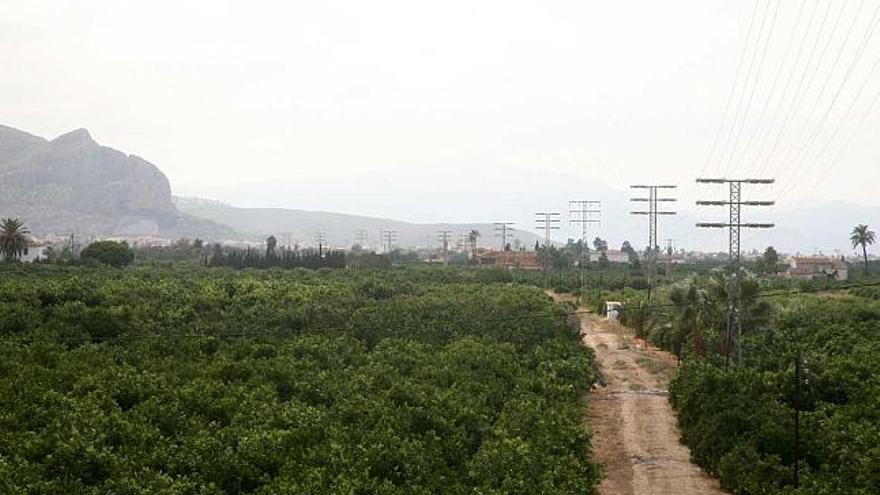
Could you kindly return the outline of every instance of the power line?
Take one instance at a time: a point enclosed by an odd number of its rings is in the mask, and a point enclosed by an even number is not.
[[[552,261],[550,255],[551,232],[560,228],[558,225],[560,221],[559,217],[562,215],[558,212],[535,212],[536,230],[543,230],[545,239],[543,257],[543,266],[545,287],[549,287],[549,278]]]
[[[759,174],[763,174],[776,152],[789,125],[797,113],[800,101],[807,91],[802,92],[803,86],[811,67],[814,56],[826,24],[828,16],[830,12],[832,2],[828,2],[828,6],[821,22],[820,28],[810,50],[803,72],[800,78],[791,103],[787,117],[783,118],[781,125],[769,153],[760,168]],[[813,78],[811,77],[809,86],[811,85]],[[818,0],[816,5],[818,6]]]
[[[781,1],[777,0],[776,5],[767,38],[765,42],[763,51],[761,52],[760,59],[753,84],[747,100],[744,112],[732,147],[730,151],[727,163],[724,167],[722,174],[726,174],[730,167],[734,161],[741,136],[747,120],[758,84],[772,36],[774,31]],[[770,5],[770,0],[768,0],[764,15],[759,32],[759,36],[756,42],[752,62],[757,53],[763,29],[764,21]],[[748,85],[748,76],[745,84]],[[736,121],[734,121],[734,128],[736,125]],[[751,73],[751,66],[748,72]],[[745,96],[745,89],[742,95]]]
[[[393,246],[394,242],[398,239],[398,231],[394,230],[381,230],[380,235],[383,241],[383,246],[385,253],[391,253],[393,250]]]
[[[774,78],[768,95],[761,109],[757,122],[748,138],[738,159],[741,162],[746,159],[751,148],[755,138],[765,119],[768,110],[775,94],[785,66],[791,51],[796,33],[805,9],[807,2],[803,0],[800,4],[791,32],[787,39],[786,46],[781,60],[778,65],[778,69]],[[784,93],[780,99],[780,102],[784,101]],[[765,52],[767,48],[765,45]]]
[[[723,116],[709,153],[700,171],[700,176],[705,173],[711,162],[716,150],[727,121],[731,105],[733,101],[739,81],[740,74],[742,69],[749,44],[754,23],[756,19],[760,0],[756,0],[748,27],[746,38],[739,60],[736,70],[733,84],[728,95],[727,102],[724,109]]]
[[[436,233],[438,234],[438,238],[442,243],[443,254],[444,260],[444,266],[447,266],[449,261],[448,249],[449,243],[449,238],[452,231],[448,230],[440,230]]]
[[[579,273],[579,284],[582,296],[585,289],[586,281],[585,270],[589,261],[588,254],[588,227],[591,225],[601,225],[601,201],[591,200],[569,200],[569,224],[580,225],[581,229],[581,244],[578,263]]]
[[[637,215],[644,215],[648,216],[648,244],[647,248],[649,299],[653,291],[656,266],[656,258],[659,247],[657,242],[658,234],[658,217],[663,216],[676,215],[676,211],[660,211],[659,207],[659,203],[675,202],[678,199],[669,197],[659,197],[659,190],[677,189],[676,185],[630,185],[631,189],[646,189],[648,192],[648,198],[642,197],[629,198],[633,202],[648,202],[648,210],[631,211],[630,214]]]
[[[515,230],[512,226],[516,225],[512,222],[494,222],[493,224],[494,236],[500,238],[501,242],[500,251],[506,251],[508,243],[508,239],[511,233]]]
[[[369,235],[368,230],[364,229],[359,229],[356,234],[356,242],[361,248],[365,248],[368,241]]]
[[[327,240],[326,233],[322,231],[317,231],[319,232],[315,232],[314,237],[319,249],[319,258],[323,258],[323,247]]]
[[[809,128],[810,121],[819,105],[831,79],[837,73],[835,69],[840,61],[859,16],[860,11],[864,4],[864,0],[862,0],[845,35],[844,39],[814,103],[804,120],[799,132],[794,140],[795,145]],[[801,146],[792,146],[782,163],[783,167],[778,173],[784,173],[788,171],[794,158],[809,150],[812,144],[813,134],[808,132],[806,142]],[[839,89],[832,100],[829,109],[833,107],[836,100],[847,81],[852,69],[861,57],[864,48],[864,44],[857,52],[852,64],[847,72]],[[830,44],[831,39],[824,48],[820,61],[824,58],[824,53]],[[820,129],[828,112],[815,129]],[[841,15],[837,17],[839,22],[846,4],[841,10]],[[869,36],[864,39],[866,44]],[[870,28],[869,32],[874,31]]]
[[[725,353],[727,364],[732,343],[736,346],[738,364],[742,363],[742,358],[740,338],[741,334],[741,229],[772,228],[775,224],[765,223],[743,223],[741,216],[741,206],[768,206],[773,205],[774,201],[742,201],[741,190],[743,184],[772,184],[774,179],[702,179],[698,178],[696,183],[729,184],[729,200],[697,201],[697,205],[706,206],[729,206],[729,221],[709,223],[705,222],[697,223],[697,227],[708,228],[729,228],[729,262],[731,273],[730,285],[728,289],[728,308]]]
[[[784,107],[786,99],[788,93],[805,47],[818,8],[819,0],[816,0],[807,23],[805,27],[803,37],[798,45],[798,50],[782,91],[778,104],[775,108],[772,116],[767,127],[767,131],[763,133],[762,139],[751,165],[748,167],[747,174],[753,173],[765,148],[773,129],[775,128],[780,116],[780,110]],[[795,36],[800,19],[807,2],[804,0],[801,4],[796,21],[789,39],[789,47]],[[780,75],[788,57],[788,48],[779,67]]]
[[[848,68],[845,73],[840,85],[834,95],[826,110],[808,137],[808,139],[801,151],[797,156],[801,157],[797,163],[800,165],[806,157],[806,152],[813,144],[821,131],[822,127],[827,120],[837,101],[848,81],[855,67],[858,63],[862,55],[880,20],[878,16],[880,13],[880,4],[875,11],[870,28],[865,34],[862,43]],[[804,175],[804,170],[799,172]],[[871,71],[873,74],[874,67]]]
[[[868,117],[871,113],[877,102],[880,97],[880,92],[877,92],[871,100],[866,110],[843,145],[834,158],[826,168],[825,166],[822,174],[811,189],[814,190],[823,182],[832,171],[837,170],[837,164],[861,129]],[[818,161],[818,155],[816,159]]]
[[[586,243],[588,239],[587,236],[588,229],[590,225],[601,225],[601,201],[593,200],[569,200],[569,225],[580,225],[581,229],[581,235],[580,239]]]
[[[559,216],[562,215],[558,212],[537,212],[535,221],[537,230],[543,230],[545,241],[544,245],[549,247],[551,239],[551,232],[560,228],[557,224],[560,222]]]

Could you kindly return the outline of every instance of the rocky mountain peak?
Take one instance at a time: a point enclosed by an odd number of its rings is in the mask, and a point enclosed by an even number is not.
[[[89,131],[83,128],[79,128],[59,136],[50,142],[57,146],[76,146],[96,144]]]

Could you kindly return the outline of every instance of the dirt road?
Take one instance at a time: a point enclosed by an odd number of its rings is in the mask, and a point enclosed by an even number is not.
[[[643,342],[635,340],[625,328],[594,315],[585,315],[582,319],[581,329],[584,343],[594,349],[607,385],[592,391],[590,405],[590,426],[593,432],[593,450],[599,462],[604,466],[605,476],[599,488],[601,495],[660,495],[723,494],[717,482],[689,461],[689,449],[680,443],[673,413],[667,401],[667,384],[675,365],[675,358],[670,354],[654,349],[645,351]]]

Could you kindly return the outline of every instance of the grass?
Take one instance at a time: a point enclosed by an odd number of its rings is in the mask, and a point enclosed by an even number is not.
[[[636,362],[638,365],[652,374],[657,374],[662,372],[666,372],[669,368],[669,365],[658,361],[650,357],[642,355],[636,358]]]

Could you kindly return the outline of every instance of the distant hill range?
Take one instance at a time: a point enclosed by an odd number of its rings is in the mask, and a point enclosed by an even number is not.
[[[96,143],[87,130],[79,129],[49,140],[0,124],[0,217],[20,217],[35,235],[140,236],[203,238],[208,241],[259,241],[272,234],[282,243],[313,244],[315,232],[323,232],[331,246],[349,246],[358,240],[360,230],[366,231],[367,247],[382,247],[381,231],[396,231],[396,246],[439,246],[439,230],[450,230],[453,245],[472,228],[481,231],[480,246],[500,246],[500,240],[494,237],[492,223],[415,223],[374,217],[309,210],[273,208],[241,208],[210,200],[173,197],[168,179],[155,164]],[[826,202],[787,208],[783,205],[770,209],[748,212],[748,221],[773,221],[776,229],[745,234],[743,247],[762,249],[770,244],[787,253],[815,251],[853,253],[848,244],[849,232],[855,224],[864,223],[880,229],[880,208],[840,202]],[[554,177],[551,181],[530,180],[526,192],[508,195],[503,217],[527,226],[533,223],[531,204],[564,204],[565,198],[586,196],[602,200],[605,223],[594,233],[608,239],[614,249],[626,238],[642,249],[646,226],[643,217],[631,218],[626,193],[573,178]],[[678,216],[662,220],[662,237],[674,237],[679,248],[722,251],[727,243],[725,232],[694,228],[696,221],[724,217],[724,211],[696,211],[683,209]],[[538,237],[533,233],[518,229],[510,241],[530,248]],[[285,197],[297,197],[298,188],[321,188],[324,184],[290,184],[285,186]],[[242,187],[242,197],[273,199],[267,188],[253,190]],[[457,213],[459,218],[471,211],[481,211],[484,217],[500,216],[483,211],[484,198]],[[561,230],[554,236],[558,241],[568,237]],[[358,188],[370,190],[370,183],[360,183]]]
[[[324,232],[330,245],[349,246],[356,241],[360,230],[366,231],[367,245],[381,247],[380,230],[395,230],[397,246],[438,245],[437,230],[451,230],[450,242],[455,243],[460,235],[476,227],[481,233],[480,245],[499,243],[493,237],[491,224],[417,224],[362,216],[287,209],[255,208],[238,208],[215,201],[172,197],[169,180],[158,167],[141,158],[98,144],[86,129],[78,129],[50,140],[0,124],[0,217],[20,217],[35,235],[127,236],[186,237],[217,241],[261,240],[271,234],[286,242],[287,232],[299,244],[312,244],[314,232]],[[534,245],[536,235],[524,232],[512,236],[524,245]]]
[[[178,210],[187,214],[225,224],[249,238],[262,239],[271,234],[277,237],[280,244],[286,244],[288,233],[292,243],[313,245],[316,232],[324,233],[330,246],[347,247],[359,242],[362,230],[366,237],[365,246],[379,249],[383,247],[382,232],[392,230],[395,234],[394,246],[402,247],[425,246],[440,246],[439,231],[449,231],[450,247],[458,245],[460,238],[474,229],[481,233],[477,244],[481,246],[500,246],[500,239],[494,236],[494,225],[487,223],[413,223],[372,217],[317,211],[275,208],[241,208],[211,200],[175,197],[174,202]],[[509,243],[530,248],[534,246],[537,236],[529,232],[514,231],[509,234]]]
[[[63,235],[70,233],[93,236],[132,235],[165,236],[169,237],[192,236],[219,238],[236,235],[234,231],[224,226],[179,212],[172,202],[171,189],[168,179],[156,166],[141,158],[99,145],[84,128],[75,130],[50,141],[10,127],[0,126],[0,217],[21,217],[31,231],[38,235],[52,234]]]

